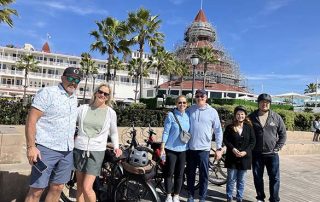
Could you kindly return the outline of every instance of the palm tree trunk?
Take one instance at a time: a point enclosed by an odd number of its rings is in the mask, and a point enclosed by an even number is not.
[[[159,83],[160,72],[158,69],[157,73],[157,77],[156,86],[156,97],[158,95]]]
[[[207,65],[205,62],[204,67],[204,71],[203,84],[203,89],[205,89],[206,81],[206,75],[207,69]]]
[[[137,102],[137,98],[138,86],[138,80],[137,80],[136,81],[135,97],[135,100],[134,98],[135,104]],[[138,76],[137,78],[138,79]]]
[[[180,90],[181,93],[179,94],[182,95],[183,86],[182,88],[183,81],[183,76],[181,76]]]
[[[27,79],[28,71],[29,70],[25,69],[25,83],[24,88],[23,101],[23,105],[26,106],[27,104],[26,96],[27,84]]]
[[[142,70],[143,66],[142,68],[143,58],[143,45],[144,44],[140,45],[140,51],[139,49],[140,55],[140,63],[139,67],[140,77],[139,79],[140,85],[139,98],[142,98],[143,84],[143,68]]]
[[[115,94],[116,82],[116,67],[114,67],[114,71],[113,80],[113,98],[115,98]]]
[[[81,104],[85,104],[85,97],[87,84],[87,76],[89,75],[86,75],[85,83],[84,90],[83,99],[83,103]]]

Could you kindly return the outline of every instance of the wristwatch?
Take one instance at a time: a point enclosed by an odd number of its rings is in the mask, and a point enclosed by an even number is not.
[[[216,151],[222,151],[222,148],[218,148],[220,149],[216,149]]]

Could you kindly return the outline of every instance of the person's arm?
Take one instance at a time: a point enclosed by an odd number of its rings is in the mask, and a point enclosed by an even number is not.
[[[27,150],[27,157],[30,165],[37,161],[37,157],[39,157],[41,160],[41,155],[35,144],[36,128],[36,124],[39,119],[43,114],[44,113],[36,108],[32,107],[31,108],[27,117],[25,129],[26,142]]]
[[[223,136],[222,128],[221,127],[221,123],[219,117],[219,116],[216,110],[214,110],[213,113],[213,120],[214,122],[212,128],[213,126],[213,130],[215,135],[216,148],[218,149],[222,148]]]
[[[123,150],[119,149],[119,138],[117,126],[117,116],[115,112],[116,111],[110,110],[111,115],[110,118],[110,135],[111,141],[113,145],[115,155],[118,157],[122,155],[122,151]]]
[[[254,131],[252,127],[251,126],[247,126],[249,127],[249,144],[245,150],[247,154],[251,152],[253,149],[256,143],[256,140]]]
[[[280,116],[279,114],[278,116],[278,127],[277,131],[279,138],[276,144],[274,149],[275,151],[276,152],[280,150],[282,148],[286,141],[287,136],[286,132],[286,128],[284,123],[281,117]]]
[[[164,128],[162,136],[161,151],[161,155],[165,154],[165,145],[168,139],[170,130],[171,128],[172,123],[171,118],[171,116],[172,112],[169,112],[165,120],[164,124]]]

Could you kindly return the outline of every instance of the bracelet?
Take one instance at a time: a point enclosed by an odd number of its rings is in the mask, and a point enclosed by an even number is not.
[[[37,147],[34,145],[28,145],[27,148],[27,150],[33,147]]]

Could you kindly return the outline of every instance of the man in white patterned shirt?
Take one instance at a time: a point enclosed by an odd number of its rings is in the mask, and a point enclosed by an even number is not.
[[[47,167],[44,171],[40,171],[33,166],[32,167],[30,184],[30,188],[25,200],[27,202],[39,201],[43,191],[49,184],[50,188],[46,197],[46,201],[59,201],[60,195],[64,185],[70,178],[71,171],[73,167],[73,160],[74,134],[76,125],[77,109],[77,99],[75,92],[81,78],[79,68],[67,67],[61,77],[62,82],[58,86],[46,87],[38,91],[34,98],[26,123],[26,133],[27,157],[30,165],[34,165],[37,161],[41,160]]]

